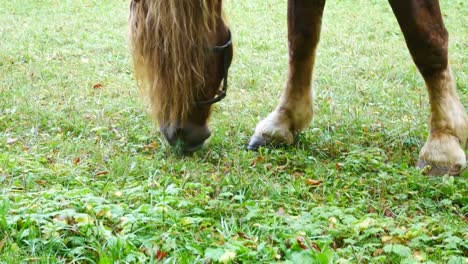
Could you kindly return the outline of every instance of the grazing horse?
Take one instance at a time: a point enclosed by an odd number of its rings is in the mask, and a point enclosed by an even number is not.
[[[180,144],[184,151],[192,151],[201,146],[211,133],[207,125],[211,104],[223,99],[226,94],[228,69],[233,55],[230,31],[222,17],[222,0],[132,0],[130,5],[129,30],[136,76],[141,86],[145,87],[151,102],[152,113],[158,122],[162,133],[171,145]],[[388,0],[400,26],[412,57],[427,86],[430,102],[430,134],[420,152],[417,167],[431,166],[426,170],[432,175],[457,175],[466,164],[464,148],[468,137],[468,117],[457,95],[454,78],[448,63],[448,34],[444,25],[438,0]],[[278,105],[266,118],[259,122],[247,148],[254,149],[269,143],[293,143],[294,135],[308,126],[313,116],[311,82],[316,50],[319,40],[325,0],[288,0],[288,32],[289,58],[288,79]]]

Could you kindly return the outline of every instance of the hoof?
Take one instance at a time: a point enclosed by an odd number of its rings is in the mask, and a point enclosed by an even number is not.
[[[445,166],[430,164],[431,163],[424,160],[420,159],[419,159],[417,163],[417,167],[422,170],[422,174],[429,176],[444,176],[442,175],[456,176],[461,175],[461,174],[463,170],[462,166],[458,164],[455,164],[451,166]]]
[[[264,146],[267,144],[266,140],[262,137],[254,135],[255,136],[252,136],[247,147],[248,150],[257,151],[259,147]]]

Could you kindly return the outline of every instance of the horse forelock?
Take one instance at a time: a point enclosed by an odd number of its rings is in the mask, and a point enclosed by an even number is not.
[[[129,33],[136,78],[141,87],[150,100],[152,113],[161,122],[177,122],[184,121],[187,117],[188,113],[204,85],[204,73],[206,65],[206,52],[208,44],[209,31],[214,28],[217,15],[216,8],[217,0],[131,0],[129,23]]]

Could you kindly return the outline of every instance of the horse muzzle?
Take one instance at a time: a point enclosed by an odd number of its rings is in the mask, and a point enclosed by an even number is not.
[[[172,146],[179,150],[183,153],[190,153],[195,151],[202,147],[203,143],[210,137],[211,133],[207,125],[201,126],[188,122],[182,126],[174,125],[161,126],[160,129],[162,133],[171,146]]]

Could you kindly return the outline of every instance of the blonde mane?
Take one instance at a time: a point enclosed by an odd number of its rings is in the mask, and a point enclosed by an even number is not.
[[[189,111],[195,100],[202,92],[206,62],[209,32],[214,29],[217,17],[216,6],[219,0],[131,0],[129,23],[129,33],[136,79],[150,99],[152,113],[161,122],[175,122],[185,120]]]

